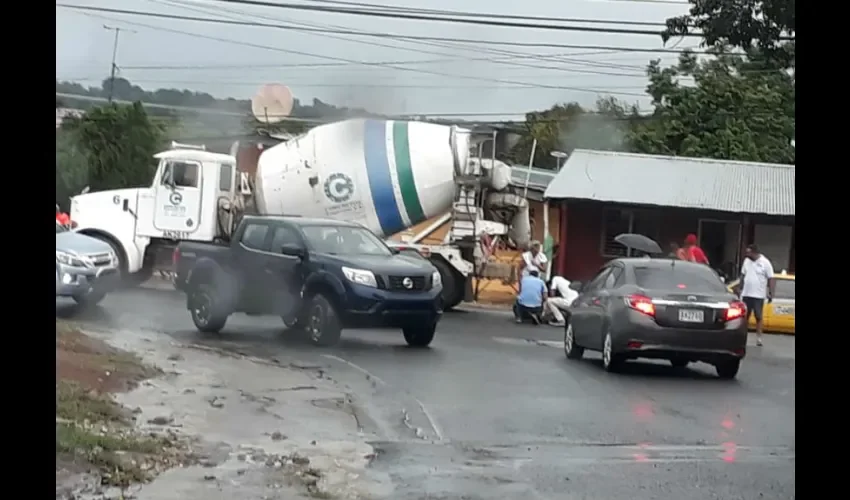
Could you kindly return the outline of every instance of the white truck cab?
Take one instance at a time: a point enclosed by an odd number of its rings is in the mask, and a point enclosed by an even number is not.
[[[121,261],[120,268],[123,275],[142,273],[141,280],[149,277],[154,265],[161,259],[170,259],[171,251],[178,240],[212,241],[221,236],[217,213],[219,206],[231,201],[237,177],[235,156],[209,152],[202,147],[172,143],[172,149],[154,155],[159,162],[150,187],[104,191],[79,195],[72,198],[70,215],[73,225],[79,232],[105,241],[111,245]]]

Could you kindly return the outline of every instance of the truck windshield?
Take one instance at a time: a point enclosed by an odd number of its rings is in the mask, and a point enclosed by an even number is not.
[[[372,233],[365,229],[357,227],[339,226],[301,226],[310,247],[315,251],[321,253],[349,255],[369,255],[388,256],[392,253],[385,244]]]

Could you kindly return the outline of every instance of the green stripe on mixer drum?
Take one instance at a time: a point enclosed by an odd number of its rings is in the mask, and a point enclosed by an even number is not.
[[[425,219],[424,214],[418,194],[411,165],[409,138],[408,134],[409,130],[409,123],[405,121],[393,121],[393,137],[394,153],[399,186],[406,211],[411,222],[416,223]]]

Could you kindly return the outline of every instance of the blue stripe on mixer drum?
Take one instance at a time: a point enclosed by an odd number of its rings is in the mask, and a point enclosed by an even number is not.
[[[396,233],[405,227],[395,199],[392,180],[389,169],[388,153],[386,145],[386,121],[366,120],[364,127],[364,153],[369,183],[376,214],[384,235],[388,236]]]

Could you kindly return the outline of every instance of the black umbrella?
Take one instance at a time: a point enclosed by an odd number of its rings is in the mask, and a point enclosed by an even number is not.
[[[629,248],[649,254],[661,254],[663,252],[659,245],[653,240],[641,234],[625,233],[616,236],[613,240]]]

